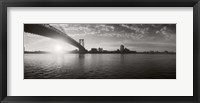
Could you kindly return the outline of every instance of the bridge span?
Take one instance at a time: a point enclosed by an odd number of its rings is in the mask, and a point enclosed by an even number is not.
[[[63,41],[68,43],[78,48],[80,53],[84,53],[88,51],[80,44],[72,38],[65,33],[50,25],[46,24],[24,24],[24,32],[32,33],[38,35],[48,37],[54,39]]]

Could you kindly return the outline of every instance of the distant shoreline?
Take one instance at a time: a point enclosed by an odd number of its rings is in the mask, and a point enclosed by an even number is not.
[[[65,53],[62,54],[177,54],[174,52],[167,52],[169,53],[161,52],[156,52],[152,53],[148,52],[139,52],[133,53],[129,52],[131,53],[127,53],[113,52],[98,52],[94,53],[92,52],[80,53],[76,52],[78,53],[72,52],[69,52]],[[50,52],[24,52],[24,54],[53,54]]]

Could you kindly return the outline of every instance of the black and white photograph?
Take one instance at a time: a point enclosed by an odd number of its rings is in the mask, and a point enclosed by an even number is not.
[[[116,23],[115,24],[109,23],[59,23],[31,24],[25,23],[24,26],[23,38],[24,37],[23,43],[24,55],[24,79],[176,79],[176,24],[160,24],[148,23],[136,24],[132,23],[128,24]]]

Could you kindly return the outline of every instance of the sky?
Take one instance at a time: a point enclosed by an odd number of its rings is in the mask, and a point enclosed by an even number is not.
[[[101,47],[105,50],[116,50],[120,48],[120,45],[123,45],[127,48],[133,51],[166,51],[164,50],[171,51],[176,51],[176,24],[49,24],[52,26],[65,33],[78,42],[79,40],[80,39],[84,39],[85,48],[88,50],[92,48],[97,48]],[[58,47],[58,45],[62,47],[64,51],[69,51],[77,49],[77,48],[71,45],[66,42],[64,42],[54,39],[37,35],[35,34],[24,32],[24,46],[26,51],[50,51],[54,50],[57,45]]]

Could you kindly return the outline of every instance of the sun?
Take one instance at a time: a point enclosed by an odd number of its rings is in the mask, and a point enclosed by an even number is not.
[[[59,45],[55,45],[54,50],[54,52],[60,54],[64,52],[63,46]]]

